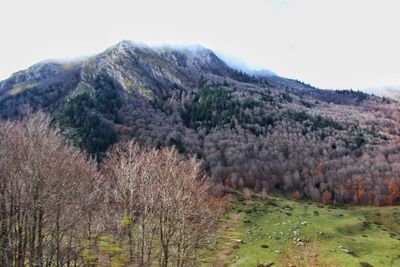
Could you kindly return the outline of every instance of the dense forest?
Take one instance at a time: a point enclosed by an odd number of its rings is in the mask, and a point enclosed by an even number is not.
[[[224,197],[213,195],[210,179],[201,171],[200,162],[195,158],[182,156],[173,148],[156,149],[139,145],[133,141],[116,143],[106,152],[101,165],[88,159],[87,155],[71,145],[58,131],[52,127],[50,118],[40,112],[16,121],[5,121],[0,123],[0,182],[0,266],[130,266],[134,265],[147,266],[156,264],[160,266],[196,266],[198,259],[213,240],[211,235],[215,230],[217,219],[225,209],[226,201]]]
[[[4,119],[17,119],[28,107],[34,111],[41,109],[52,116],[64,135],[76,145],[89,153],[100,163],[106,162],[108,149],[118,142],[133,140],[140,144],[158,149],[174,146],[180,154],[198,158],[201,169],[208,173],[219,187],[235,188],[269,192],[275,190],[291,192],[295,198],[307,197],[327,203],[347,203],[377,205],[400,204],[400,147],[399,142],[400,104],[395,101],[350,90],[339,91],[318,89],[298,81],[272,76],[252,76],[229,67],[211,51],[200,47],[175,49],[170,47],[150,47],[125,42],[121,42],[98,55],[82,61],[69,63],[40,63],[24,71],[16,73],[9,79],[0,83],[0,113]]]

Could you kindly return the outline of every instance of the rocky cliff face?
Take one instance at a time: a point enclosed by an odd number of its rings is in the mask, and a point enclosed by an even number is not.
[[[122,41],[98,55],[79,62],[67,63],[47,62],[39,63],[26,70],[15,73],[8,79],[0,83],[0,92],[4,98],[7,95],[13,94],[12,89],[19,88],[18,93],[24,90],[43,83],[50,83],[59,76],[63,75],[65,71],[73,69],[80,74],[80,80],[78,85],[78,89],[93,89],[91,85],[94,80],[101,75],[105,75],[113,79],[126,91],[137,91],[148,98],[153,99],[159,94],[161,89],[176,86],[186,89],[191,88],[197,84],[201,75],[227,75],[229,67],[215,55],[212,51],[199,46],[184,46],[176,48],[166,46],[152,47],[142,44],[138,44],[127,41]]]
[[[0,83],[0,90],[7,91],[5,90],[11,89],[14,85],[26,83],[36,83],[53,77],[60,73],[61,69],[61,65],[57,63],[53,62],[44,62],[36,64],[24,71],[20,71],[14,74],[8,79]]]
[[[183,89],[188,89],[194,87],[198,82],[201,75],[215,74],[218,75],[226,75],[228,67],[211,51],[199,46],[175,48],[167,47],[150,47],[145,45],[132,43],[127,41],[123,41],[107,50],[101,54],[88,60],[83,62],[82,75],[82,82],[88,84],[99,75],[106,75],[113,78],[125,91],[137,91],[147,98],[153,99],[162,94],[162,89],[177,86]]]

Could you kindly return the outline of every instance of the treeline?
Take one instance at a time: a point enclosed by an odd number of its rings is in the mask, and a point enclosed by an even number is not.
[[[196,266],[198,258],[212,239],[210,235],[215,229],[218,216],[224,211],[226,203],[224,198],[213,196],[211,182],[201,171],[199,163],[196,159],[183,157],[173,148],[157,149],[142,147],[132,142],[115,144],[107,153],[106,157],[101,165],[88,159],[87,155],[69,144],[58,131],[52,128],[50,119],[41,112],[17,121],[4,121],[0,123],[0,266],[130,266],[134,265],[187,266]]]

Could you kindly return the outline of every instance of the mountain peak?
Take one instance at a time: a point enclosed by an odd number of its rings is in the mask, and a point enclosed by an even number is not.
[[[150,47],[150,46],[144,43],[140,42],[133,41],[127,40],[123,40],[110,47],[110,49],[117,48],[115,49],[124,50],[135,48],[140,48],[145,49],[145,48],[149,49]]]
[[[192,58],[213,60],[218,59],[219,61],[223,61],[211,50],[199,44],[152,44],[150,45],[145,43],[127,40],[123,40],[105,51],[114,50],[118,52],[134,51],[137,50],[145,51],[148,53],[156,53],[159,55],[164,55],[170,53],[183,55],[187,57],[192,57]]]
[[[8,79],[0,83],[0,89],[4,92],[12,88],[21,84],[32,84],[41,83],[56,76],[66,68],[74,66],[77,71],[81,71],[80,77],[86,82],[89,82],[101,72],[117,80],[125,89],[129,90],[133,88],[146,88],[159,87],[160,84],[164,86],[170,86],[174,84],[184,87],[191,87],[196,84],[201,76],[207,75],[228,76],[230,67],[210,49],[198,44],[147,44],[140,42],[127,40],[123,40],[110,47],[100,54],[85,58],[73,63],[69,62],[50,60],[40,62],[26,69],[15,73]]]
[[[150,91],[154,88],[165,87],[169,87],[175,84],[183,88],[187,87],[191,87],[196,84],[201,75],[226,75],[229,67],[211,50],[196,44],[155,44],[149,45],[144,43],[125,40],[123,40],[99,54],[79,61],[80,64],[74,64],[52,60],[44,61],[36,64],[25,70],[15,73],[8,79],[0,83],[0,87],[3,92],[22,84],[24,89],[26,84],[30,85],[44,82],[56,76],[68,66],[82,66],[82,68],[76,68],[76,70],[81,72],[80,76],[86,84],[90,84],[90,81],[105,73],[121,84],[124,89],[128,90],[140,88]]]

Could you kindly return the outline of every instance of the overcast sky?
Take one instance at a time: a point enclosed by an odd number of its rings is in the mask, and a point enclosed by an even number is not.
[[[97,53],[123,39],[151,43],[198,43],[225,55],[242,60],[252,67],[269,69],[283,76],[296,78],[323,88],[363,88],[381,86],[400,85],[400,1],[394,0],[331,0],[240,0],[108,0],[0,0],[0,80],[6,78],[12,73],[45,59],[74,57]]]

